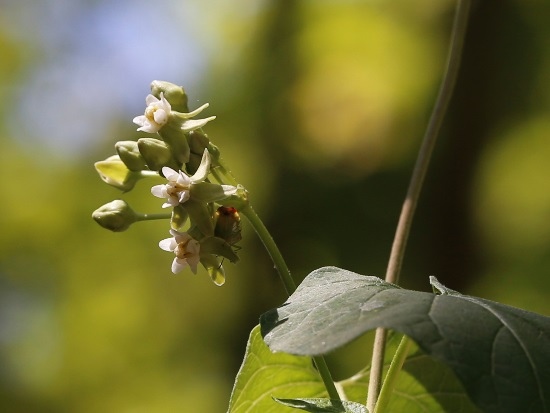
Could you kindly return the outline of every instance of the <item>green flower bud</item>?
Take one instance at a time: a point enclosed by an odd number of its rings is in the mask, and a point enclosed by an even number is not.
[[[150,170],[160,171],[165,165],[173,169],[178,170],[180,167],[174,159],[171,151],[167,144],[159,139],[151,138],[142,138],[137,141],[137,145],[140,153]]]
[[[95,210],[92,214],[92,218],[101,226],[106,229],[116,232],[122,232],[129,228],[129,226],[138,220],[137,214],[132,209],[124,200],[115,200],[106,204]]]
[[[173,110],[180,112],[188,112],[188,98],[183,87],[174,84],[166,81],[155,80],[151,84],[151,93],[158,98],[160,98],[160,93],[163,92],[165,97],[171,105]]]
[[[188,214],[181,204],[174,207],[172,212],[171,221],[171,228],[177,230],[181,229],[185,223],[186,223],[188,218]]]
[[[211,254],[201,254],[200,261],[209,274],[212,280],[216,285],[220,286],[225,283],[225,272],[222,265],[218,260],[216,256]]]
[[[196,232],[188,231],[195,239],[201,239],[205,237],[212,236],[214,233],[214,226],[210,212],[208,210],[206,203],[200,202],[192,198],[181,204],[189,216],[192,224],[200,232],[200,236]]]
[[[198,130],[195,130],[190,132],[187,136],[188,141],[190,148],[190,158],[186,166],[186,169],[189,174],[194,174],[199,166],[205,149],[208,148],[210,141],[206,134]]]
[[[199,182],[192,185],[189,190],[191,198],[195,200],[200,202],[207,203],[211,202],[218,201],[225,199],[230,195],[236,193],[237,189],[236,187],[229,185],[222,185],[206,182]]]
[[[130,171],[127,166],[123,163],[118,155],[113,155],[105,160],[96,162],[94,165],[102,180],[108,184],[117,188],[125,192],[130,191],[135,185],[138,180],[146,176],[143,172]]]
[[[146,163],[139,151],[137,142],[133,141],[120,141],[115,144],[115,148],[119,156],[123,163],[127,166],[129,170],[134,171],[140,171],[146,169]]]
[[[186,121],[178,116],[176,112],[171,112],[167,123],[157,132],[168,145],[171,151],[173,158],[181,165],[188,162],[190,157],[190,148],[184,131],[182,127]]]
[[[200,240],[201,248],[201,253],[212,254],[226,258],[232,262],[232,263],[236,263],[239,259],[237,255],[231,245],[223,239],[218,237],[207,237]]]

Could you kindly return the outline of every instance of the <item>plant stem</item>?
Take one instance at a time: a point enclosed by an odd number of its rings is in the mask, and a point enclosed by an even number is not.
[[[373,413],[383,413],[389,402],[398,377],[411,346],[412,342],[407,336],[403,336],[398,347],[391,363],[385,379],[377,402]]]
[[[250,222],[271,258],[282,281],[286,291],[289,296],[296,290],[296,285],[280,251],[267,229],[259,217],[250,204],[240,211]],[[330,399],[335,400],[340,400],[340,396],[338,393],[325,359],[322,356],[312,357],[315,364],[327,391]]]
[[[292,277],[284,259],[272,237],[260,218],[259,217],[250,204],[249,204],[244,208],[239,211],[250,221],[250,222],[271,258],[278,273],[282,281],[286,291],[289,296],[296,290],[296,285]]]
[[[391,251],[385,281],[391,283],[397,283],[398,281],[404,254],[414,214],[436,140],[449,104],[456,81],[460,65],[460,61],[467,25],[470,4],[471,0],[458,0],[452,29],[450,47],[444,74],[440,87],[422,143],[413,172],[405,200],[401,211]],[[367,403],[368,412],[373,412],[379,392],[382,374],[382,361],[384,357],[385,333],[382,329],[377,329],[376,333],[371,370]]]
[[[171,217],[171,213],[157,213],[155,214],[137,214],[137,220],[140,221],[158,220],[161,219],[170,219]]]

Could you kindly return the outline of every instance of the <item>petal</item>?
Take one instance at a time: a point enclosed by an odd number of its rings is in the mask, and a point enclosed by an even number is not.
[[[167,196],[166,189],[166,185],[162,184],[163,185],[156,185],[151,188],[151,193],[156,197],[162,198],[166,198]]]
[[[208,118],[203,119],[191,120],[187,120],[182,124],[181,129],[185,132],[189,132],[199,128],[201,128],[206,125],[209,121],[214,120],[217,116],[213,116]]]
[[[133,123],[138,124],[136,125],[143,126],[147,122],[147,118],[143,115],[139,115],[141,116],[138,116],[133,119]]]
[[[176,274],[188,266],[187,260],[185,259],[181,259],[175,258],[173,261],[172,266],[171,268],[173,273]]]
[[[234,195],[237,191],[238,190],[237,187],[230,185],[221,185],[222,188],[225,195],[229,196],[230,195]]]
[[[178,204],[181,204],[187,201],[190,197],[190,192],[187,190],[185,191],[180,192],[180,195],[178,199]]]
[[[187,259],[187,263],[194,275],[195,274],[197,273],[197,268],[199,261],[199,256],[192,256],[194,257],[190,257]]]
[[[211,158],[208,149],[205,149],[199,166],[197,170],[193,176],[191,176],[190,180],[192,183],[201,182],[205,180],[210,170]]]
[[[170,252],[173,252],[177,246],[177,242],[176,242],[175,238],[168,238],[161,240],[158,245],[162,250]]]
[[[174,182],[176,182],[180,175],[180,174],[171,168],[166,166],[162,168],[162,173],[167,180]]]
[[[154,96],[155,95],[149,94],[146,98],[146,102],[147,106],[148,106],[157,102],[159,102],[159,99]],[[163,97],[162,94],[161,92],[161,97]]]
[[[160,125],[164,125],[167,122],[168,118],[168,114],[162,109],[158,109],[154,112],[153,116],[156,123]]]
[[[160,93],[161,100],[160,98],[159,106],[168,114],[171,112],[171,106],[169,102],[165,99],[163,92]]]

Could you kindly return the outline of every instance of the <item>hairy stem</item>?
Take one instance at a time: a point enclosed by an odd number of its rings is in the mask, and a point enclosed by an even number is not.
[[[391,283],[397,283],[398,281],[404,254],[414,214],[436,140],[449,104],[456,81],[460,65],[460,61],[467,25],[470,4],[470,0],[458,0],[453,25],[449,52],[443,78],[419,152],[399,219],[392,247],[385,280]],[[385,333],[383,329],[377,329],[371,367],[367,405],[368,412],[374,411],[380,388],[382,373],[382,361],[384,357]]]
[[[282,281],[286,291],[289,296],[296,290],[296,285],[283,257],[279,249],[265,226],[257,214],[249,204],[239,211],[249,220],[270,256]],[[323,356],[313,357],[313,360],[322,379],[331,400],[341,400],[324,358]]]

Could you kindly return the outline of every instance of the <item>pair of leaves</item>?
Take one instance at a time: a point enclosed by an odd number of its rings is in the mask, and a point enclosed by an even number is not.
[[[315,355],[326,354],[351,341],[367,331],[380,327],[396,330],[411,337],[423,351],[450,367],[464,386],[471,400],[485,412],[496,413],[519,412],[550,413],[550,318],[479,298],[462,295],[443,286],[432,277],[430,282],[440,295],[405,290],[374,277],[368,277],[333,267],[325,267],[311,273],[284,305],[263,315],[261,321],[263,337],[271,350],[300,355]]]

